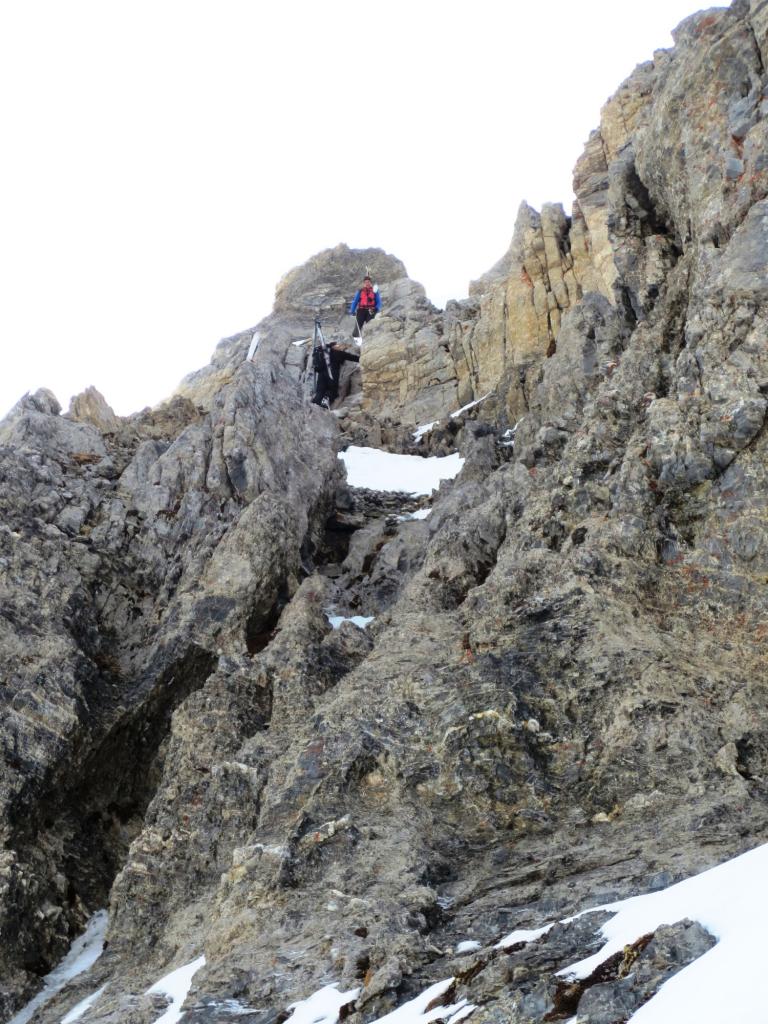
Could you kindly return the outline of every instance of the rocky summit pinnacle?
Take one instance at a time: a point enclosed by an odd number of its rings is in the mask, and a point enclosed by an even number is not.
[[[638,67],[607,103],[576,167],[574,209],[520,207],[508,253],[472,285],[469,299],[436,309],[399,260],[379,250],[327,249],[284,277],[265,321],[220,343],[209,366],[187,376],[168,403],[122,418],[91,388],[65,414],[49,390],[24,397],[0,425],[0,740],[0,1022],[140,1024],[183,1018],[189,1024],[376,1021],[409,1002],[402,1019],[516,1023],[626,1021],[667,979],[709,950],[716,937],[687,917],[653,927],[580,979],[557,972],[600,951],[609,910],[573,914],[676,882],[768,839],[768,725],[765,672],[768,559],[768,206],[768,7],[743,0],[690,17],[675,31],[675,45]],[[329,337],[351,348],[348,301],[368,270],[383,298],[331,412],[311,405],[313,318]],[[350,448],[454,460],[452,474],[427,498],[379,478],[350,484],[338,453]]]

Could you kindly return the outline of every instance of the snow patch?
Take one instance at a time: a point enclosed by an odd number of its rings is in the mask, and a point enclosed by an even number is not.
[[[248,361],[250,361],[255,353],[258,347],[260,339],[260,336],[258,332],[254,332],[251,340],[250,345],[246,359]]]
[[[347,469],[347,481],[350,486],[385,491],[396,491],[408,493],[415,496],[428,495],[437,488],[442,480],[453,479],[463,467],[464,459],[456,453],[443,457],[427,457],[394,454],[371,448],[351,446],[339,455]]]
[[[219,1012],[229,1016],[237,1017],[262,1012],[257,1008],[245,1006],[236,999],[227,999],[221,1003],[215,1004],[215,1009]]]
[[[422,509],[419,509],[411,513],[404,514],[397,517],[397,521],[401,522],[419,520],[425,520],[430,514],[432,510],[431,508],[426,508]]]
[[[418,444],[423,436],[431,431],[440,421],[436,420],[418,426],[412,434],[413,440]],[[457,418],[465,412],[478,405],[490,396],[492,392],[488,392],[484,396],[465,405],[449,414],[450,418]]]
[[[108,986],[106,984],[85,998],[69,1011],[62,1020],[60,1024],[71,1024],[80,1019],[83,1015],[99,998]]]
[[[630,1017],[632,1024],[667,1024],[671,1021],[694,1021],[698,1024],[721,1024],[725,1021],[756,1021],[765,1019],[764,950],[765,919],[768,914],[768,892],[764,883],[768,870],[768,845],[764,845],[702,873],[659,891],[596,908],[615,911],[615,916],[600,928],[607,941],[600,952],[561,971],[562,976],[585,978],[609,956],[664,924],[673,924],[687,918],[697,921],[718,940],[717,945],[668,980],[651,1000]]]
[[[476,951],[481,948],[481,943],[475,940],[466,940],[457,944],[456,949],[456,953],[459,954]]]
[[[455,411],[450,413],[450,418],[456,418],[468,410],[478,405],[490,396],[491,392],[488,392],[482,397],[467,404]]]
[[[417,429],[413,432],[412,436],[415,442],[418,443],[424,435],[428,433],[436,426],[439,421],[435,420],[417,427]]]
[[[290,1005],[288,1009],[293,1011],[285,1024],[336,1024],[342,1007],[355,1000],[360,992],[359,988],[342,993],[338,991],[338,983],[333,983],[317,991],[307,999]]]
[[[88,970],[102,953],[108,920],[107,910],[100,910],[91,917],[85,930],[72,944],[68,953],[62,960],[43,980],[43,989],[7,1023],[9,1024],[26,1024],[38,1010],[46,1004],[74,978]]]
[[[455,979],[451,977],[434,984],[412,1000],[373,1022],[371,1024],[428,1024],[439,1019],[447,1024],[456,1024],[470,1015],[477,1007],[464,999],[452,1005],[440,1005],[427,1010],[428,1005],[441,996],[451,987]],[[338,991],[338,984],[334,983],[319,990],[307,999],[290,1005],[288,1009],[293,1011],[285,1024],[337,1024],[342,1007],[354,1001],[360,992],[359,988],[343,993]]]
[[[455,1009],[455,1012],[447,1019],[447,1024],[455,1024],[471,1015],[477,1007],[475,1004],[471,1004],[465,998],[452,1007],[447,1008],[450,1010]]]
[[[456,1004],[436,1006],[427,1011],[429,1004],[442,995],[451,987],[455,979],[451,977],[432,985],[417,997],[374,1022],[374,1024],[429,1024],[433,1021],[443,1020],[448,1024],[457,1024],[475,1010],[476,1006],[463,999]]]
[[[177,969],[166,975],[148,989],[145,994],[160,994],[171,998],[171,1004],[160,1017],[153,1024],[176,1024],[184,1014],[181,1008],[189,992],[194,974],[205,965],[206,961],[203,955],[196,960]]]
[[[513,427],[509,428],[501,435],[501,439],[497,443],[503,447],[513,447],[515,442],[516,433],[519,426],[523,421],[522,418],[516,422]]]
[[[326,612],[326,616],[333,629],[339,629],[343,622],[350,622],[363,631],[374,619],[374,617],[356,616],[347,617],[331,615]]]
[[[495,945],[494,949],[506,949],[516,944],[532,942],[548,932],[554,926],[550,924],[541,928],[532,930],[519,929],[512,932],[503,938]]]

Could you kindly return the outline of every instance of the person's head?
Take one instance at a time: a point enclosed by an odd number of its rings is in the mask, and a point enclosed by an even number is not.
[[[363,287],[368,288],[372,287],[372,281],[370,277],[366,276],[363,280]]]

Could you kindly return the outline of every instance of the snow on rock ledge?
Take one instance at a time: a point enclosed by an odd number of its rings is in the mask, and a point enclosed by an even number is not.
[[[768,845],[764,845],[702,873],[659,891],[610,904],[601,909],[616,911],[616,915],[601,928],[607,943],[598,953],[560,972],[566,977],[583,979],[608,958],[639,938],[665,924],[673,924],[686,919],[698,922],[718,940],[716,945],[667,981],[653,998],[631,1017],[632,1024],[665,1024],[672,1021],[694,1021],[698,1024],[722,1024],[726,1021],[757,1021],[765,1019],[764,966],[764,938],[766,914],[768,910],[765,881],[768,870]]]
[[[464,466],[464,459],[456,453],[443,457],[423,457],[390,453],[372,448],[351,446],[339,455],[347,470],[347,481],[349,486],[384,491],[395,491],[409,493],[415,496],[428,495],[438,488],[441,481],[455,478]]]
[[[181,1019],[183,1012],[181,1008],[190,990],[193,978],[196,972],[205,965],[206,961],[203,955],[194,961],[180,967],[166,975],[148,989],[146,995],[158,994],[168,997],[171,1001],[169,1006],[155,1022],[155,1024],[175,1024]]]
[[[103,952],[108,916],[106,910],[99,910],[91,917],[85,930],[73,943],[68,953],[60,963],[45,977],[42,990],[7,1023],[9,1024],[25,1024],[74,978],[90,969]]]

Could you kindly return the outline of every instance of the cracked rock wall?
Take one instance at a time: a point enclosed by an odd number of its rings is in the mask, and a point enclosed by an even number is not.
[[[345,1012],[352,1024],[368,1024],[440,979],[454,977],[449,998],[474,1002],[473,1022],[530,1024],[582,1015],[607,1023],[635,1011],[671,974],[709,948],[712,938],[691,921],[673,922],[642,942],[600,976],[564,992],[555,972],[597,948],[601,913],[556,926],[538,941],[498,950],[501,936],[679,879],[766,840],[768,833],[766,658],[768,349],[765,4],[738,2],[688,18],[675,33],[675,48],[638,67],[608,104],[576,167],[577,204],[570,218],[558,206],[520,210],[510,250],[462,302],[437,311],[393,256],[339,246],[284,278],[253,363],[244,362],[253,330],[221,343],[210,366],[190,376],[169,405],[116,424],[104,402],[86,395],[65,418],[48,392],[26,398],[0,427],[2,612],[0,641],[5,657],[0,891],[4,1014],[21,1004],[85,917],[110,896],[109,947],[91,971],[35,1018],[51,1024],[91,991],[109,985],[83,1018],[86,1024],[155,1021],[163,1009],[146,989],[165,972],[206,954],[184,1009],[194,1024],[220,1024],[237,1011],[258,1024],[284,1020],[287,1006],[332,982],[360,992]],[[457,445],[467,461],[459,478],[441,487],[426,520],[397,519],[413,502],[345,488],[337,475],[336,449],[351,439],[408,448],[407,426],[441,419],[419,446],[426,452]],[[346,331],[338,293],[371,265],[384,293],[385,312],[366,330],[360,390],[332,416],[306,404],[308,304],[321,307],[330,330]],[[329,627],[327,609],[375,618],[366,630]],[[488,392],[489,398],[454,421],[446,413]],[[480,945],[469,958],[456,949],[468,937]]]

